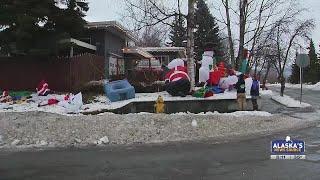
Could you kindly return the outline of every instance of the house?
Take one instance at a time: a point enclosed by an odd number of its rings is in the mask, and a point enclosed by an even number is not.
[[[96,54],[104,57],[105,61],[105,72],[106,78],[111,78],[118,75],[125,75],[124,55],[122,49],[135,46],[137,39],[131,32],[127,30],[121,25],[115,21],[104,21],[102,22],[88,22],[86,26],[86,37],[79,39],[86,42],[96,47]]]
[[[137,38],[131,32],[115,21],[104,21],[102,22],[88,22],[85,27],[86,29],[84,36],[76,39],[72,38],[61,40],[59,48],[59,57],[43,57],[5,56],[0,59],[0,89],[23,90],[34,90],[37,84],[40,80],[45,79],[49,82],[51,88],[57,91],[67,92],[80,89],[84,85],[89,82],[106,78],[111,80],[115,79],[126,78],[139,82],[143,82],[147,79],[150,83],[158,80],[161,76],[161,65],[166,64],[171,60],[175,58],[185,58],[185,49],[177,47],[136,47]],[[148,73],[153,73],[153,67],[155,67],[159,70],[152,79]],[[140,67],[140,75],[136,76],[131,75]]]
[[[96,54],[104,57],[105,61],[105,72],[106,78],[113,79],[117,79],[126,77],[130,77],[131,73],[135,68],[140,61],[149,61],[150,68],[154,64],[167,65],[172,59],[179,58],[185,58],[186,56],[185,47],[136,47],[137,38],[128,30],[117,22],[115,21],[104,21],[102,22],[88,22],[86,26],[86,37],[81,38],[80,40],[92,45],[96,47]]]

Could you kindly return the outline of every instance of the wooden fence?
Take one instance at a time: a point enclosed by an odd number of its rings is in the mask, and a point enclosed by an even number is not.
[[[40,81],[44,78],[49,84],[49,88],[55,91],[65,92],[76,91],[88,82],[98,80],[104,79],[105,69],[105,62],[103,57],[91,54],[83,54],[69,58],[50,58],[28,57],[10,57],[0,58],[0,89],[17,90],[29,90],[34,91]]]

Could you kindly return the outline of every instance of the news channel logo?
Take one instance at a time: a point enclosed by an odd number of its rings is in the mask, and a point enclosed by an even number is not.
[[[300,140],[291,140],[290,136],[287,136],[285,139],[281,140],[275,140],[271,141],[271,154],[270,158],[272,159],[279,160],[287,160],[285,159],[291,160],[306,159],[305,150],[305,142]]]

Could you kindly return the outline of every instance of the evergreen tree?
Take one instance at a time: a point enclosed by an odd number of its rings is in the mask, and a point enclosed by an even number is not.
[[[195,15],[196,32],[195,33],[195,56],[196,60],[201,60],[203,52],[204,52],[206,44],[208,43],[212,43],[214,44],[216,53],[222,48],[222,45],[221,40],[219,36],[219,27],[215,19],[210,12],[205,0],[198,0],[197,3],[197,7]]]
[[[186,39],[186,33],[185,20],[183,16],[177,15],[176,17],[175,15],[175,20],[173,22],[173,26],[170,32],[169,36],[171,41],[170,45],[176,47],[185,47],[184,42]]]
[[[317,66],[316,64],[317,68],[316,67],[317,70],[317,82],[320,82],[320,56],[318,56],[317,61]],[[320,47],[320,46],[319,45],[319,47]]]
[[[57,0],[14,0],[16,1],[8,0],[4,0],[0,6],[0,28],[3,28],[0,32],[0,44],[1,50],[5,53],[32,54],[49,54],[54,52],[58,40],[65,38],[78,36],[84,29],[85,21],[82,19],[88,9],[88,4],[85,2],[73,0],[60,0],[65,3],[66,8],[59,7],[57,4]]]
[[[289,79],[290,79],[290,82],[294,84],[298,84],[300,81],[300,69],[295,63],[290,67],[292,67],[291,71],[292,73]]]
[[[313,40],[310,41],[309,51],[310,65],[310,66],[304,69],[304,82],[311,83],[315,83],[319,81],[319,75],[318,77],[319,67],[319,63],[316,52],[315,53],[315,48]]]

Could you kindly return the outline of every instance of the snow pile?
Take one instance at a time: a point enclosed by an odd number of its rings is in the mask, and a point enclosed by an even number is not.
[[[103,137],[98,140],[93,143],[99,145],[108,144],[110,142],[108,137],[106,136]]]
[[[260,95],[263,96],[272,96],[273,94],[272,90],[260,90]]]
[[[300,101],[298,101],[294,99],[289,96],[286,95],[282,96],[278,95],[274,95],[273,94],[272,99],[290,108],[302,108],[309,107],[312,105],[305,103],[302,102],[300,105]]]
[[[307,84],[303,84],[303,89],[307,89],[311,90],[320,91],[320,82],[317,83],[313,85]],[[301,87],[301,85],[299,84],[295,84],[287,83],[286,82],[285,87],[290,88],[300,89]],[[270,85],[266,85],[269,86],[280,87],[282,85],[280,84],[268,84]]]
[[[272,114],[268,112],[262,111],[235,111],[237,112],[229,113],[225,113],[222,115],[228,115],[237,117],[246,116],[260,116],[265,117],[272,116]]]
[[[317,83],[313,85],[309,85],[312,86],[312,90],[315,90],[320,91],[320,82]]]
[[[192,127],[197,127],[198,125],[197,121],[196,120],[192,120],[192,124],[191,122]]]
[[[211,112],[203,113],[196,114],[188,112],[187,113],[185,112],[174,113],[173,115],[196,115],[200,116],[209,115],[213,115],[230,116],[238,117],[247,116],[258,116],[265,117],[272,116],[272,114],[268,112],[262,111],[238,111],[230,113],[220,113],[216,111],[215,112]]]

